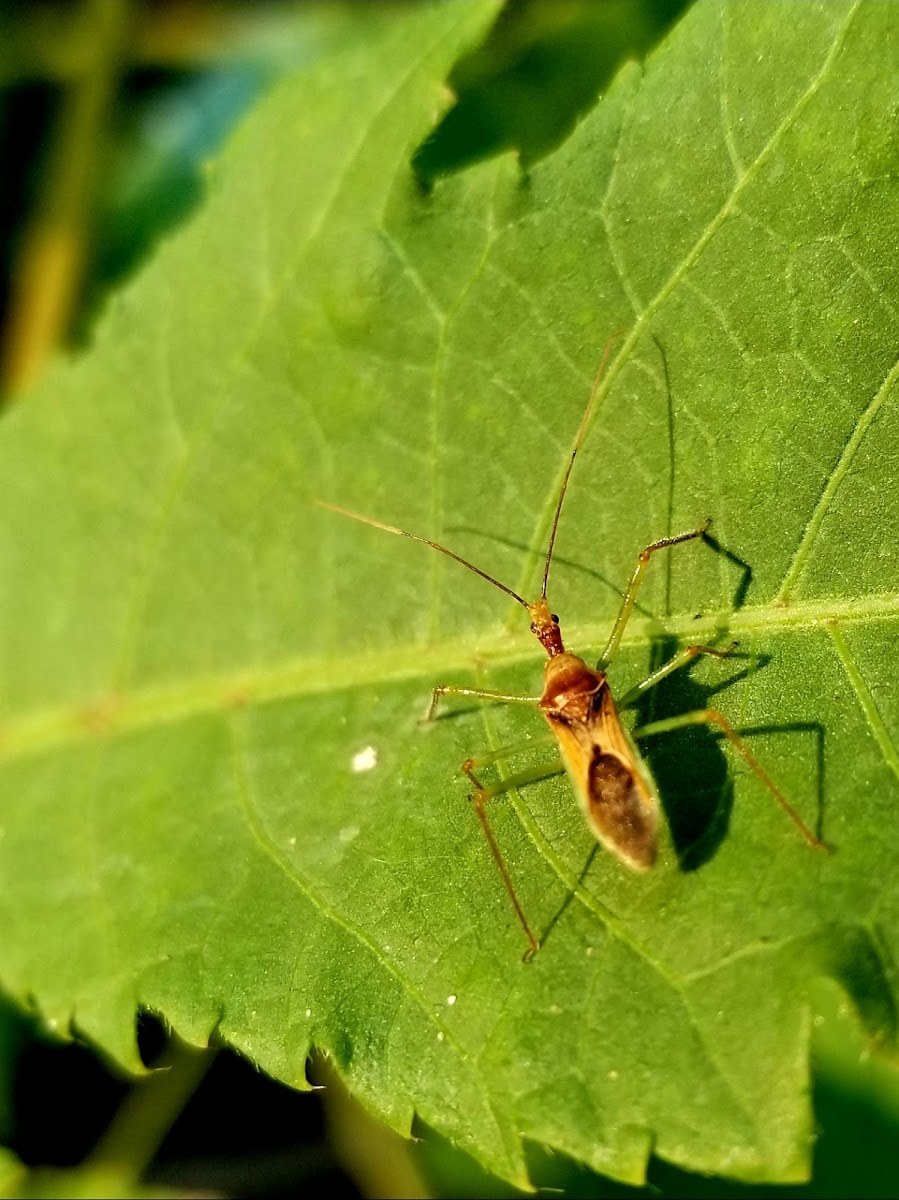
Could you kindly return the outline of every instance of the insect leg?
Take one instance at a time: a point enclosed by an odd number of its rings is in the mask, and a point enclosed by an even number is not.
[[[542,697],[538,696],[525,696],[518,694],[512,694],[486,689],[452,685],[441,685],[434,688],[425,714],[422,719],[422,723],[427,723],[434,719],[434,715],[440,698],[445,695],[456,695],[471,696],[503,703],[537,704]]]
[[[491,756],[486,755],[479,759],[468,759],[462,766],[462,770],[475,789],[471,795],[475,809],[503,882],[518,918],[529,942],[529,949],[525,956],[527,961],[539,949],[540,944],[527,919],[511,878],[509,871],[486,814],[486,805],[489,800],[502,793],[527,783],[535,781],[556,773],[563,768],[560,760],[529,768],[503,779],[491,786],[485,787],[474,773],[474,766],[482,763]]]
[[[468,769],[479,769],[504,758],[512,756],[540,746],[554,743],[556,739],[553,733],[546,731],[532,737],[468,759],[462,769],[468,775]]]
[[[745,742],[736,732],[725,716],[715,709],[708,708],[682,714],[678,716],[649,723],[635,730],[632,736],[639,739],[673,731],[693,725],[716,725],[768,790],[779,806],[793,822],[809,845],[817,849],[827,850],[827,846],[812,832],[748,748]]]
[[[627,708],[635,703],[646,692],[674,672],[692,661],[698,656],[703,655],[724,660],[737,646],[738,642],[733,642],[723,650],[703,645],[690,645],[678,653],[670,660],[624,694],[617,702],[618,709]]]
[[[704,537],[710,523],[709,518],[701,527],[685,533],[661,539],[650,544],[641,551],[627,588],[606,647],[597,665],[599,670],[605,670],[616,654],[626,626],[631,614],[641,582],[652,554],[660,550],[691,540]]]

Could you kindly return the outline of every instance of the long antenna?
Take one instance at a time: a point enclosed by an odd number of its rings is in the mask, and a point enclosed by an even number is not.
[[[514,591],[471,563],[444,546],[434,541],[322,500],[314,498],[312,502],[318,506],[387,532],[413,540],[434,548],[472,571],[510,596],[525,608],[529,609],[528,603]]]
[[[625,331],[621,330],[610,336],[605,346],[594,378],[589,397],[580,425],[561,488],[553,520],[543,576],[541,598],[546,598],[549,571],[563,502],[574,463],[585,434],[597,392],[604,373],[608,358],[614,343]]]

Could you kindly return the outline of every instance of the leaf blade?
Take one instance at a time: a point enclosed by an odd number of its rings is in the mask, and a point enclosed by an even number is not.
[[[871,187],[849,186],[827,158],[886,169],[889,77],[873,70],[895,19],[884,5],[769,5],[759,27],[738,8],[698,4],[643,75],[631,67],[562,148],[522,181],[510,160],[489,163],[420,193],[406,165],[449,62],[492,10],[433,8],[395,18],[374,50],[284,87],[245,129],[218,169],[209,208],[123,296],[89,357],[56,373],[2,432],[0,467],[10,485],[0,555],[4,634],[4,874],[16,882],[17,904],[4,892],[3,980],[131,1062],[135,1005],[158,1008],[192,1041],[219,1032],[272,1073],[301,1087],[310,1045],[327,1049],[358,1095],[405,1133],[415,1112],[503,1175],[525,1182],[521,1137],[535,1138],[623,1179],[640,1180],[650,1148],[680,1165],[750,1178],[801,1178],[809,1147],[804,980],[828,972],[854,996],[873,1034],[894,1045],[893,891],[869,864],[891,861],[897,714],[890,685],[897,595],[884,586],[895,550],[851,541],[851,517],[896,516],[873,486],[884,471],[895,410],[890,287],[856,357],[851,322],[895,220],[855,223]],[[520,965],[520,935],[454,770],[482,736],[495,747],[528,729],[526,716],[488,711],[422,732],[416,720],[433,683],[481,679],[486,655],[491,685],[533,689],[535,653],[484,584],[434,555],[304,506],[317,494],[446,540],[519,590],[536,578],[556,488],[601,344],[637,304],[640,317],[622,340],[571,486],[552,583],[573,644],[599,644],[638,547],[709,516],[728,555],[693,546],[651,574],[614,680],[626,687],[664,637],[740,636],[747,674],[715,699],[738,725],[759,730],[760,754],[809,821],[820,811],[840,853],[827,863],[811,857],[753,779],[731,769],[714,740],[699,735],[649,750],[675,840],[692,800],[711,799],[710,847],[697,870],[680,870],[671,844],[653,877],[637,881],[591,849],[562,780],[498,805],[493,821],[526,906],[552,932],[534,964]],[[657,702],[689,708],[718,688],[722,674],[707,663]],[[845,225],[858,268],[841,276],[831,248]],[[308,143],[308,192],[298,189],[289,146]],[[368,81],[368,121],[346,103],[346,88]],[[866,103],[858,156],[843,110]],[[60,949],[50,966],[34,928],[51,930]],[[772,62],[754,74],[761,44]]]

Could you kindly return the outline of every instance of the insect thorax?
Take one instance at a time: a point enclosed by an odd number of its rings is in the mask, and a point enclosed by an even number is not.
[[[593,710],[596,698],[605,684],[605,675],[589,667],[583,659],[570,652],[564,652],[547,660],[544,666],[544,688],[539,707],[548,715],[555,715],[569,722],[587,722]]]

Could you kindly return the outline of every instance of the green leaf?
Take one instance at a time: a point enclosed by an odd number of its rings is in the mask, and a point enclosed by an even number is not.
[[[13,1196],[19,1193],[25,1172],[23,1166],[15,1155],[4,1147],[0,1147],[0,1196]]]
[[[0,979],[132,1065],[135,1006],[156,1008],[187,1038],[202,1043],[213,1029],[275,1076],[302,1087],[310,1046],[327,1051],[355,1094],[401,1132],[418,1116],[510,1180],[526,1182],[522,1138],[543,1143],[621,1179],[640,1180],[650,1150],[674,1164],[743,1178],[798,1179],[808,1170],[808,980],[827,974],[850,994],[873,1040],[895,1047],[899,711],[896,693],[899,542],[896,375],[899,85],[892,63],[899,13],[892,4],[697,4],[643,71],[631,66],[561,148],[524,179],[506,158],[420,189],[407,164],[440,111],[440,81],[495,10],[476,4],[390,10],[372,19],[367,44],[285,84],[257,110],[211,175],[208,207],[116,301],[85,358],[57,369],[1,430],[2,791]],[[525,966],[522,936],[456,769],[466,755],[540,729],[535,713],[471,706],[425,730],[417,721],[434,684],[476,682],[528,691],[540,681],[540,657],[518,606],[440,555],[310,506],[316,495],[446,542],[518,591],[535,593],[555,497],[603,342],[621,328],[563,513],[549,596],[572,648],[599,651],[640,547],[713,516],[720,552],[694,543],[653,562],[612,681],[624,690],[678,641],[739,638],[744,659],[707,663],[653,697],[654,717],[713,701],[746,732],[756,755],[836,853],[811,852],[756,779],[703,729],[648,745],[669,821],[658,869],[640,878],[594,847],[562,777],[495,801],[492,826],[544,949]]]

